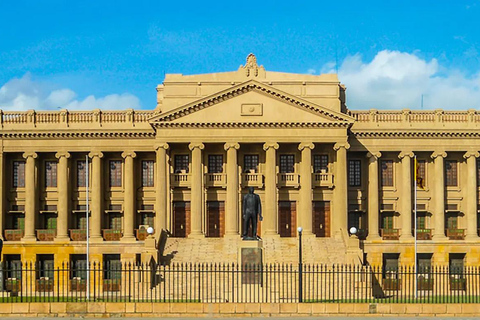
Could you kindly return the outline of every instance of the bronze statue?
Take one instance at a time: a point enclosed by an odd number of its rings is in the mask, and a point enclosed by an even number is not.
[[[244,196],[243,201],[243,216],[244,228],[242,236],[243,240],[257,240],[260,238],[257,234],[257,219],[258,215],[261,222],[263,219],[261,208],[261,201],[259,195],[254,193],[254,187],[249,187],[249,193]],[[252,229],[252,237],[248,237],[248,230],[251,222]]]

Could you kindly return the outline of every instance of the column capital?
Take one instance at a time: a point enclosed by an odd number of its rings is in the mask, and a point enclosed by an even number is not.
[[[205,147],[206,146],[202,143],[190,143],[188,147],[192,151],[197,148],[201,150],[203,150]]]
[[[55,155],[56,158],[59,159],[63,157],[68,158],[66,159],[70,158],[71,154],[70,153],[65,151],[66,152],[57,152]]]
[[[478,158],[480,155],[480,153],[477,151],[467,151],[463,156],[464,159],[467,159],[473,156],[473,157]]]
[[[35,152],[26,152],[24,153],[23,154],[23,158],[28,159],[26,158],[33,157],[31,158],[36,159],[38,156],[39,155]]]
[[[438,158],[436,157],[440,157],[444,158],[447,157],[447,153],[444,151],[435,151],[431,154],[431,158],[434,159]]]
[[[271,148],[276,149],[274,150],[278,150],[279,146],[279,144],[275,142],[266,142],[268,143],[264,143],[263,148],[264,151],[266,151]]]
[[[99,158],[103,158],[104,154],[100,151],[93,151],[89,153],[88,156],[90,158],[98,157]]]
[[[154,146],[155,151],[156,151],[161,148],[162,148],[166,150],[170,149],[169,148],[169,144],[167,143],[159,143]]]
[[[239,143],[235,143],[235,142],[232,143],[228,142],[230,143],[225,143],[224,146],[225,151],[227,151],[231,148],[233,148],[237,150],[241,147],[240,146]]]
[[[136,157],[136,153],[133,151],[126,151],[121,154],[121,155],[124,159],[125,158],[129,157],[134,158]]]
[[[378,159],[382,156],[381,152],[377,151],[370,151],[368,152],[367,153],[367,157],[369,160],[369,162],[374,162],[378,161]]]
[[[401,159],[402,159],[406,157],[412,158],[414,157],[414,153],[411,151],[403,151],[399,153],[398,158]]]
[[[350,144],[349,143],[345,141],[346,142],[339,142],[335,143],[335,144],[333,148],[336,152],[337,151],[341,148],[343,148],[347,150],[350,148]]]
[[[308,149],[312,150],[316,147],[315,146],[312,142],[303,142],[299,144],[298,149],[298,150],[302,151],[303,149],[308,148]]]

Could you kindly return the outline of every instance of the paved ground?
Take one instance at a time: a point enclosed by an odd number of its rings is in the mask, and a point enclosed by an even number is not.
[[[480,320],[480,311],[479,309],[479,317],[390,317],[384,317],[380,316],[370,317],[353,317],[357,320],[366,320],[387,318],[403,320],[420,319],[431,320],[435,319],[452,320],[466,320],[470,319],[475,320]],[[343,320],[351,320],[352,317],[295,317],[294,320],[307,320],[318,319],[322,320],[326,319]],[[112,320],[124,320],[128,319],[133,320],[156,319],[154,318],[133,318],[127,317],[129,318],[106,318]],[[163,320],[198,320],[203,318],[160,318]],[[260,317],[252,318],[248,317],[240,318],[232,318],[228,317],[229,320],[233,320],[248,319],[256,320],[265,319],[265,317]],[[80,319],[78,318],[68,317],[70,318],[36,318],[38,319],[51,320],[55,320],[62,319],[69,320]],[[0,317],[0,320],[25,320],[25,318]],[[270,319],[279,319],[285,320],[285,317],[271,317]],[[85,319],[103,319],[101,318],[82,318]],[[219,316],[214,318],[220,318]]]

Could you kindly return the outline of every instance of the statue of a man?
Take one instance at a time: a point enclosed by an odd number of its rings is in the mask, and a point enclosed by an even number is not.
[[[258,215],[261,222],[263,219],[261,208],[261,201],[259,195],[254,193],[254,187],[249,187],[249,193],[244,196],[243,201],[243,216],[244,228],[242,236],[243,240],[248,238],[248,230],[251,222],[252,227],[252,231],[253,239],[258,239],[257,230],[257,217]]]

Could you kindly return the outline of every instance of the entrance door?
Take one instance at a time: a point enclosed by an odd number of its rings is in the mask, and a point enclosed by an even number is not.
[[[207,201],[207,237],[223,237],[224,233],[224,220],[225,215],[224,202],[216,201]]]
[[[313,231],[317,237],[330,237],[330,202],[326,201],[313,201],[313,218],[312,216],[313,223]]]
[[[296,237],[296,202],[292,201],[279,201],[279,232],[281,237]]]
[[[177,202],[173,202],[173,237],[187,237],[190,232],[190,202],[179,201]]]

